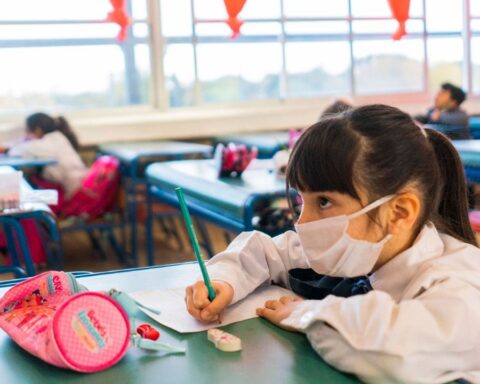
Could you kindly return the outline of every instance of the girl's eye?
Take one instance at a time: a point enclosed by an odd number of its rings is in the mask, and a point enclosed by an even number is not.
[[[327,198],[323,197],[319,197],[318,202],[321,209],[325,209],[329,208],[332,204]]]

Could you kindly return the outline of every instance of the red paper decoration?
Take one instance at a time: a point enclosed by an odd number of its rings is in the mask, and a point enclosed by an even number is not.
[[[406,22],[409,18],[409,14],[410,0],[388,0],[389,5],[392,12],[393,17],[397,20],[399,25],[397,31],[391,36],[395,40],[399,40],[407,34],[406,29]]]
[[[109,0],[113,7],[113,12],[108,13],[106,21],[110,22],[114,22],[120,26],[120,30],[117,36],[117,41],[122,42],[126,39],[128,30],[128,26],[131,24],[131,20],[127,13],[125,9],[125,0]]]
[[[224,0],[227,12],[229,17],[226,23],[229,25],[232,31],[232,38],[236,38],[240,33],[240,29],[243,23],[243,22],[238,19],[238,15],[244,7],[246,0]]]

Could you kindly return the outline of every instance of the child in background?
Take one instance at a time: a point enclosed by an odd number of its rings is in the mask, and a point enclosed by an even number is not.
[[[26,118],[26,128],[29,139],[9,149],[8,154],[12,156],[28,157],[54,159],[58,163],[47,166],[43,169],[42,177],[46,180],[60,184],[64,190],[66,199],[70,198],[80,187],[83,180],[87,174],[88,170],[77,152],[79,148],[78,140],[66,120],[62,117],[55,118],[43,113],[36,113]]]
[[[287,169],[287,186],[298,189],[304,203],[295,229],[273,238],[259,232],[242,233],[222,252],[209,261],[208,269],[217,297],[210,303],[208,293],[202,280],[186,288],[186,305],[190,314],[201,321],[216,322],[226,307],[246,297],[259,286],[274,283],[290,287],[291,271],[296,268],[310,268],[324,279],[342,283],[331,287],[331,294],[320,300],[313,298],[302,300],[285,297],[268,301],[256,313],[279,327],[305,333],[312,346],[324,360],[340,370],[355,374],[365,381],[379,383],[419,382],[424,383],[440,383],[462,378],[480,383],[480,252],[469,224],[464,174],[458,154],[448,139],[434,130],[418,128],[410,116],[395,108],[382,105],[373,105],[351,109],[323,119],[305,131],[295,146]],[[350,292],[335,295],[339,285],[352,288]],[[356,289],[361,279],[362,289]]]

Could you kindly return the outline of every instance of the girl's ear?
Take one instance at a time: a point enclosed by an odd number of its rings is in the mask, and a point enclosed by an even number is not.
[[[388,204],[389,208],[388,232],[393,235],[412,230],[420,214],[421,209],[421,205],[419,197],[412,190],[397,194]]]

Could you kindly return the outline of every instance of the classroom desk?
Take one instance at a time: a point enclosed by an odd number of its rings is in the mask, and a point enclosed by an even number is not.
[[[470,116],[469,119],[469,128],[471,136],[475,139],[480,139],[480,116]]]
[[[148,193],[147,244],[147,252],[149,265],[153,264],[154,259],[153,240],[153,225],[152,200],[157,200],[178,208],[178,202],[174,190],[177,186],[183,188],[189,210],[193,215],[231,231],[238,232],[254,230],[253,219],[257,211],[268,205],[271,200],[286,197],[285,179],[276,175],[273,169],[273,162],[269,160],[254,160],[240,178],[218,178],[213,160],[184,160],[150,165],[146,171],[146,177],[149,184]],[[207,250],[211,255],[211,251]]]
[[[18,222],[23,219],[32,219],[39,223],[43,223],[48,229],[48,233],[51,240],[51,246],[47,247],[47,255],[50,266],[59,269],[63,268],[63,256],[61,251],[60,236],[54,215],[48,205],[41,203],[21,203],[20,210],[10,211],[6,213],[0,212],[1,217],[13,219]],[[12,227],[13,232],[17,234],[21,242],[19,245],[25,255],[25,247],[27,247],[25,235],[19,232],[18,226]],[[32,276],[36,273],[33,264],[27,260],[25,260],[27,274]],[[13,172],[14,168],[10,166],[0,166],[0,173],[6,173]],[[21,185],[21,190],[31,190],[32,188],[24,178]],[[11,236],[7,232],[7,238],[10,242],[14,241]],[[19,260],[18,255],[13,255],[12,260]]]
[[[242,338],[243,350],[239,353],[225,353],[217,350],[207,339],[205,332],[190,334],[181,334],[157,324],[163,342],[184,345],[187,349],[186,355],[170,355],[157,358],[154,353],[149,353],[131,348],[119,363],[106,371],[90,374],[82,374],[53,367],[30,355],[19,348],[10,340],[6,334],[0,331],[0,370],[2,374],[2,382],[12,384],[34,383],[62,384],[66,383],[105,384],[115,383],[122,384],[159,383],[166,384],[208,384],[227,383],[231,384],[258,383],[264,384],[355,383],[359,382],[355,377],[341,373],[328,365],[313,351],[304,335],[281,330],[262,319],[257,318],[227,326],[225,330]],[[192,263],[184,264],[92,274],[78,278],[79,282],[92,290],[107,290],[113,287],[128,292],[185,286],[193,282],[199,273],[198,266]],[[142,315],[141,321],[156,323]],[[7,288],[1,288],[0,295],[4,294]]]
[[[480,140],[454,140],[453,143],[458,152],[463,163],[467,179],[472,182],[480,183]]]
[[[130,226],[131,240],[130,249],[132,261],[134,265],[138,265],[137,254],[138,239],[137,224],[137,200],[136,196],[139,186],[145,184],[144,169],[147,165],[157,161],[173,160],[183,159],[191,156],[210,157],[212,152],[212,147],[208,145],[184,142],[170,141],[162,141],[160,142],[140,142],[128,143],[106,144],[99,147],[99,154],[109,155],[118,158],[121,164],[121,168],[127,200],[127,213]]]
[[[258,151],[258,159],[269,159],[273,157],[275,153],[283,149],[288,148],[289,142],[289,135],[288,131],[279,131],[277,132],[265,132],[242,134],[222,136],[215,137],[215,142],[218,143],[227,144],[231,142],[238,144],[243,144],[249,147],[257,147]]]
[[[432,129],[442,133],[448,137],[453,140],[465,140],[470,138],[469,129],[463,126],[454,125],[438,124],[425,124],[423,127]]]
[[[30,158],[14,157],[6,155],[0,155],[0,166],[9,166],[16,169],[33,167],[31,168],[41,168],[46,166],[55,164],[57,161],[53,159],[44,159]]]

